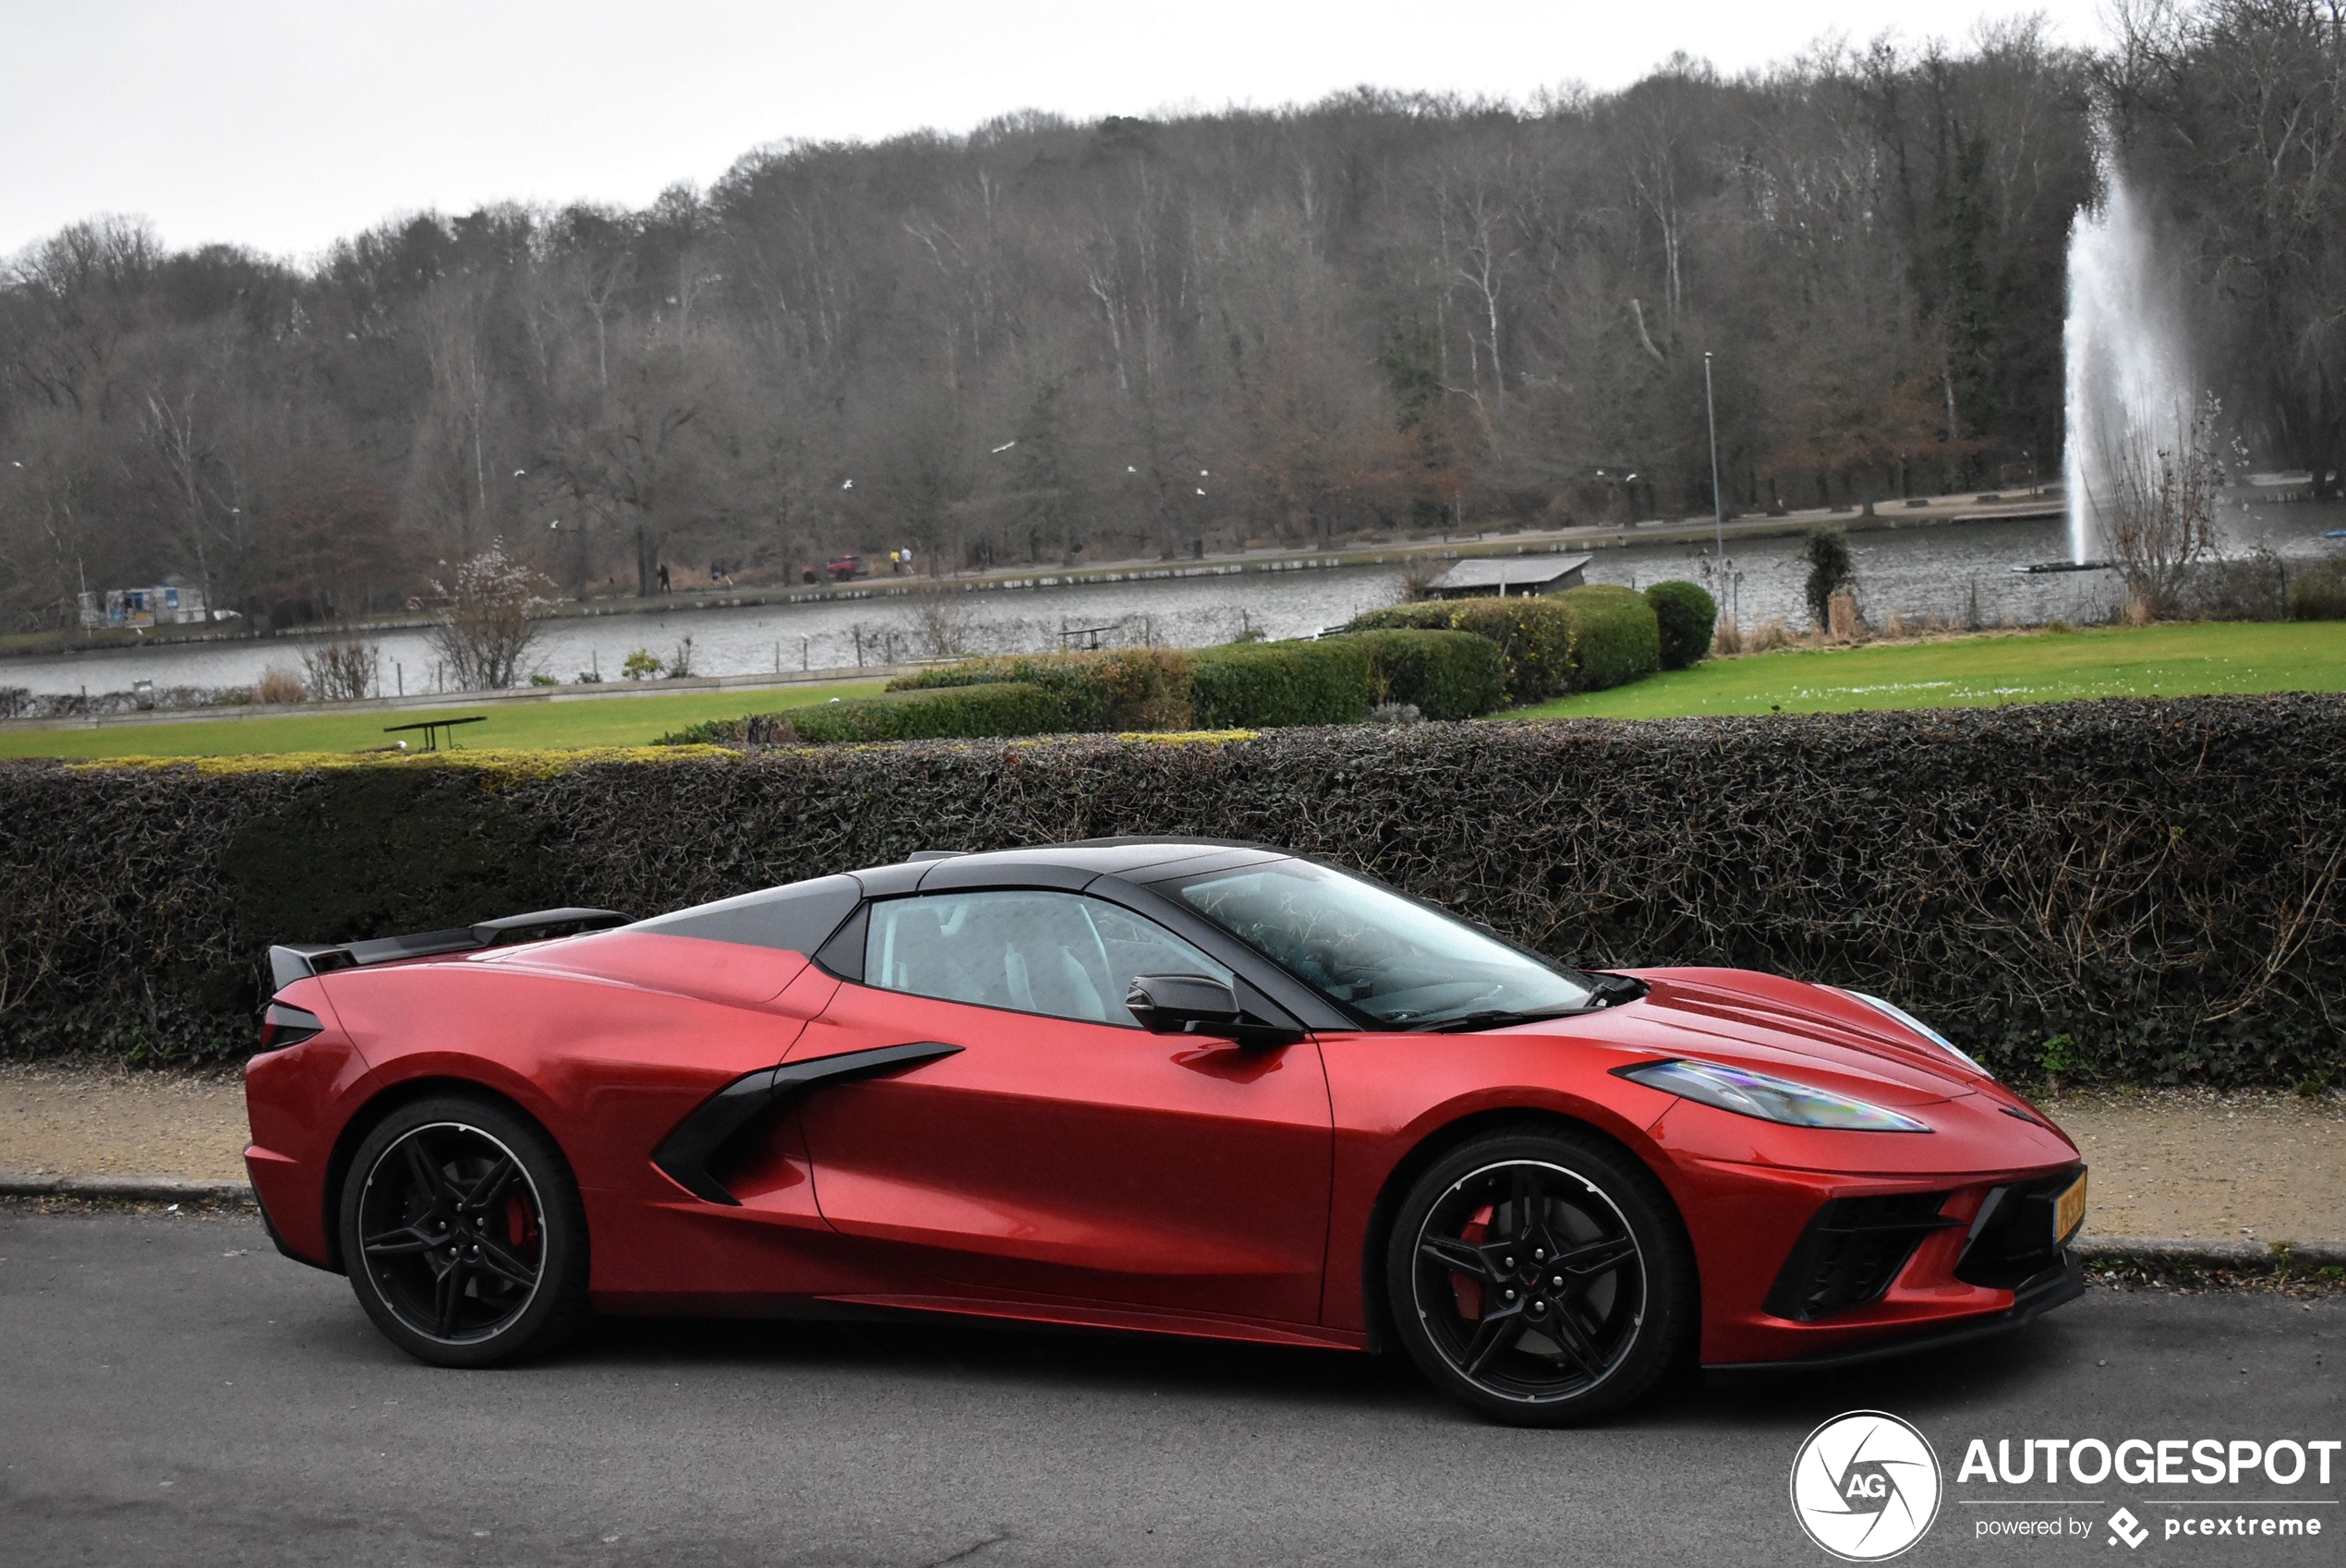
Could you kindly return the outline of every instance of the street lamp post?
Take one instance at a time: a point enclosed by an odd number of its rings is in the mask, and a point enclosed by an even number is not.
[[[1706,350],[1704,356],[1706,410],[1709,426],[1711,475],[1713,483],[1715,558],[1724,571],[1723,540],[1723,509],[1720,487],[1716,434],[1715,404],[1712,391],[1711,353]]]

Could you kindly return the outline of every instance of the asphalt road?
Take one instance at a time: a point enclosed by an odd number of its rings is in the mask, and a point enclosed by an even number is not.
[[[2003,1340],[1832,1375],[1689,1383],[1635,1417],[1594,1431],[1528,1432],[1482,1425],[1426,1393],[1404,1367],[1350,1356],[939,1326],[609,1321],[556,1362],[497,1373],[444,1372],[414,1364],[376,1335],[340,1280],[283,1260],[247,1218],[10,1213],[0,1221],[0,1562],[22,1568],[55,1563],[1073,1564],[1137,1563],[1826,1563],[1791,1517],[1786,1474],[1800,1440],[1822,1419],[1865,1406],[1903,1415],[1928,1435],[1947,1475],[1946,1507],[1905,1562],[2336,1562],[2346,1530],[2346,1454],[2328,1485],[2062,1489],[1958,1484],[1955,1468],[1971,1438],[2346,1437],[2346,1300],[2095,1291],[2038,1324]],[[2094,1521],[2125,1502],[2155,1532],[2139,1550],[2112,1550],[2104,1534],[2021,1543],[1979,1538],[1979,1519],[2047,1514],[1968,1501],[1988,1494],[2092,1501]],[[2316,1540],[2166,1540],[2158,1532],[2180,1497],[2230,1504],[2285,1495],[2327,1526]]]

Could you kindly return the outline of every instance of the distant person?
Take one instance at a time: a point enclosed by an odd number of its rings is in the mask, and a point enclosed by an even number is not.
[[[671,573],[669,566],[663,561],[657,566],[657,576],[659,592],[664,595],[671,592]]]

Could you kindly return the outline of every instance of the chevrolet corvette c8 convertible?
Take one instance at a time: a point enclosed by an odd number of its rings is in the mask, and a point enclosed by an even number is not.
[[[250,1176],[276,1246],[295,1260],[346,1274],[362,1307],[393,1343],[437,1364],[481,1367],[550,1347],[586,1313],[939,1314],[1359,1350],[1399,1347],[1439,1388],[1494,1419],[1534,1425],[1590,1419],[1634,1399],[1674,1366],[1823,1365],[1983,1334],[2024,1321],[2083,1288],[2066,1247],[2084,1219],[2085,1171],[2068,1138],[1941,1036],[1884,1000],[1765,973],[1704,968],[1578,972],[1360,875],[1270,848],[1215,841],[1114,839],[998,852],[925,855],[632,922],[610,911],[560,910],[417,935],[272,949],[275,992],[248,1077]]]

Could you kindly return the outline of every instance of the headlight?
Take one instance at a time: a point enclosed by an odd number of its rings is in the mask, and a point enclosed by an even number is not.
[[[1943,1035],[1903,1009],[1882,999],[1867,994],[1846,991],[1845,993],[1912,1030],[1950,1054],[1983,1077],[1993,1077],[1981,1064],[1956,1046]]]
[[[1933,1130],[1922,1123],[1883,1108],[1793,1081],[1711,1062],[1675,1059],[1615,1069],[1617,1075],[1651,1087],[1730,1112],[1785,1125],[1850,1130],[1927,1133]]]

